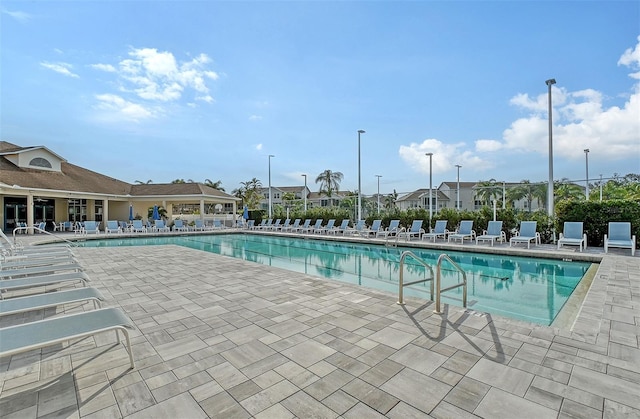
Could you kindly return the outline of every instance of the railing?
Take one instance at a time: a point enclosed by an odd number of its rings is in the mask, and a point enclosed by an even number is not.
[[[461,286],[463,287],[463,307],[467,308],[467,282],[466,275],[465,271],[456,264],[448,255],[443,253],[439,257],[437,262],[436,287],[436,306],[434,312],[438,314],[442,314],[441,307],[441,294],[442,292],[457,288]],[[462,273],[463,282],[459,283],[443,289],[441,287],[441,267],[443,259],[445,259],[455,268]]]
[[[13,233],[13,240],[14,246],[17,245],[17,240],[16,233],[23,230],[26,232],[31,230],[35,233],[36,232],[44,233],[57,239],[67,243],[71,246],[76,246],[76,243],[57,235],[35,226],[18,227],[14,228]]]
[[[404,251],[401,255],[399,265],[399,291],[398,304],[404,305],[403,296],[403,287],[419,283],[430,281],[430,286],[431,300],[435,299],[434,298],[434,273],[432,267],[412,252],[410,251]],[[407,256],[410,256],[429,270],[431,274],[431,278],[424,279],[415,281],[409,282],[405,284],[403,276],[404,274],[404,261]]]

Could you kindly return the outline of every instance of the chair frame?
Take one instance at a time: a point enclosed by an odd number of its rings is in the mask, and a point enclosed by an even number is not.
[[[583,222],[565,222],[563,226],[563,232],[559,236],[557,243],[557,249],[559,250],[565,245],[579,246],[579,251],[581,252],[587,248],[587,236],[583,229]],[[571,235],[572,228],[579,228],[582,235],[581,237],[575,237]]]

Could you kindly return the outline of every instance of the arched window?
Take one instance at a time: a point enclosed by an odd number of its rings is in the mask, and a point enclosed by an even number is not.
[[[48,168],[52,168],[52,166],[50,162],[46,159],[41,157],[37,157],[37,158],[32,159],[29,164],[31,166]]]

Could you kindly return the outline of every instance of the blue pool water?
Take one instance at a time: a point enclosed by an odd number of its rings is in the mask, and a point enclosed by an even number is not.
[[[173,244],[246,260],[293,271],[364,286],[398,294],[399,260],[403,250],[409,250],[434,267],[441,252],[427,249],[388,248],[383,246],[288,237],[241,234],[130,238],[86,241],[78,244],[85,247],[162,245]],[[466,272],[468,285],[468,307],[474,310],[496,314],[546,325],[551,324],[589,267],[590,263],[461,252],[446,252]],[[425,267],[411,258],[406,258],[404,269],[404,283],[430,277]],[[442,272],[442,288],[461,281],[461,274],[444,261]],[[405,287],[404,294],[430,300],[429,283]],[[443,302],[455,305],[462,306],[462,287],[443,293]]]

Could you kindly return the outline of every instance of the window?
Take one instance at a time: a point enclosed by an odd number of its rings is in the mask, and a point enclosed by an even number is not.
[[[95,201],[94,210],[94,217],[95,221],[103,221],[103,201],[101,200],[97,200]]]
[[[86,221],[87,219],[86,215],[87,215],[87,199],[68,199],[68,220],[73,222],[78,221]]]
[[[44,158],[40,157],[39,157],[32,159],[29,163],[30,166],[48,168],[52,168],[52,166],[50,162]]]

